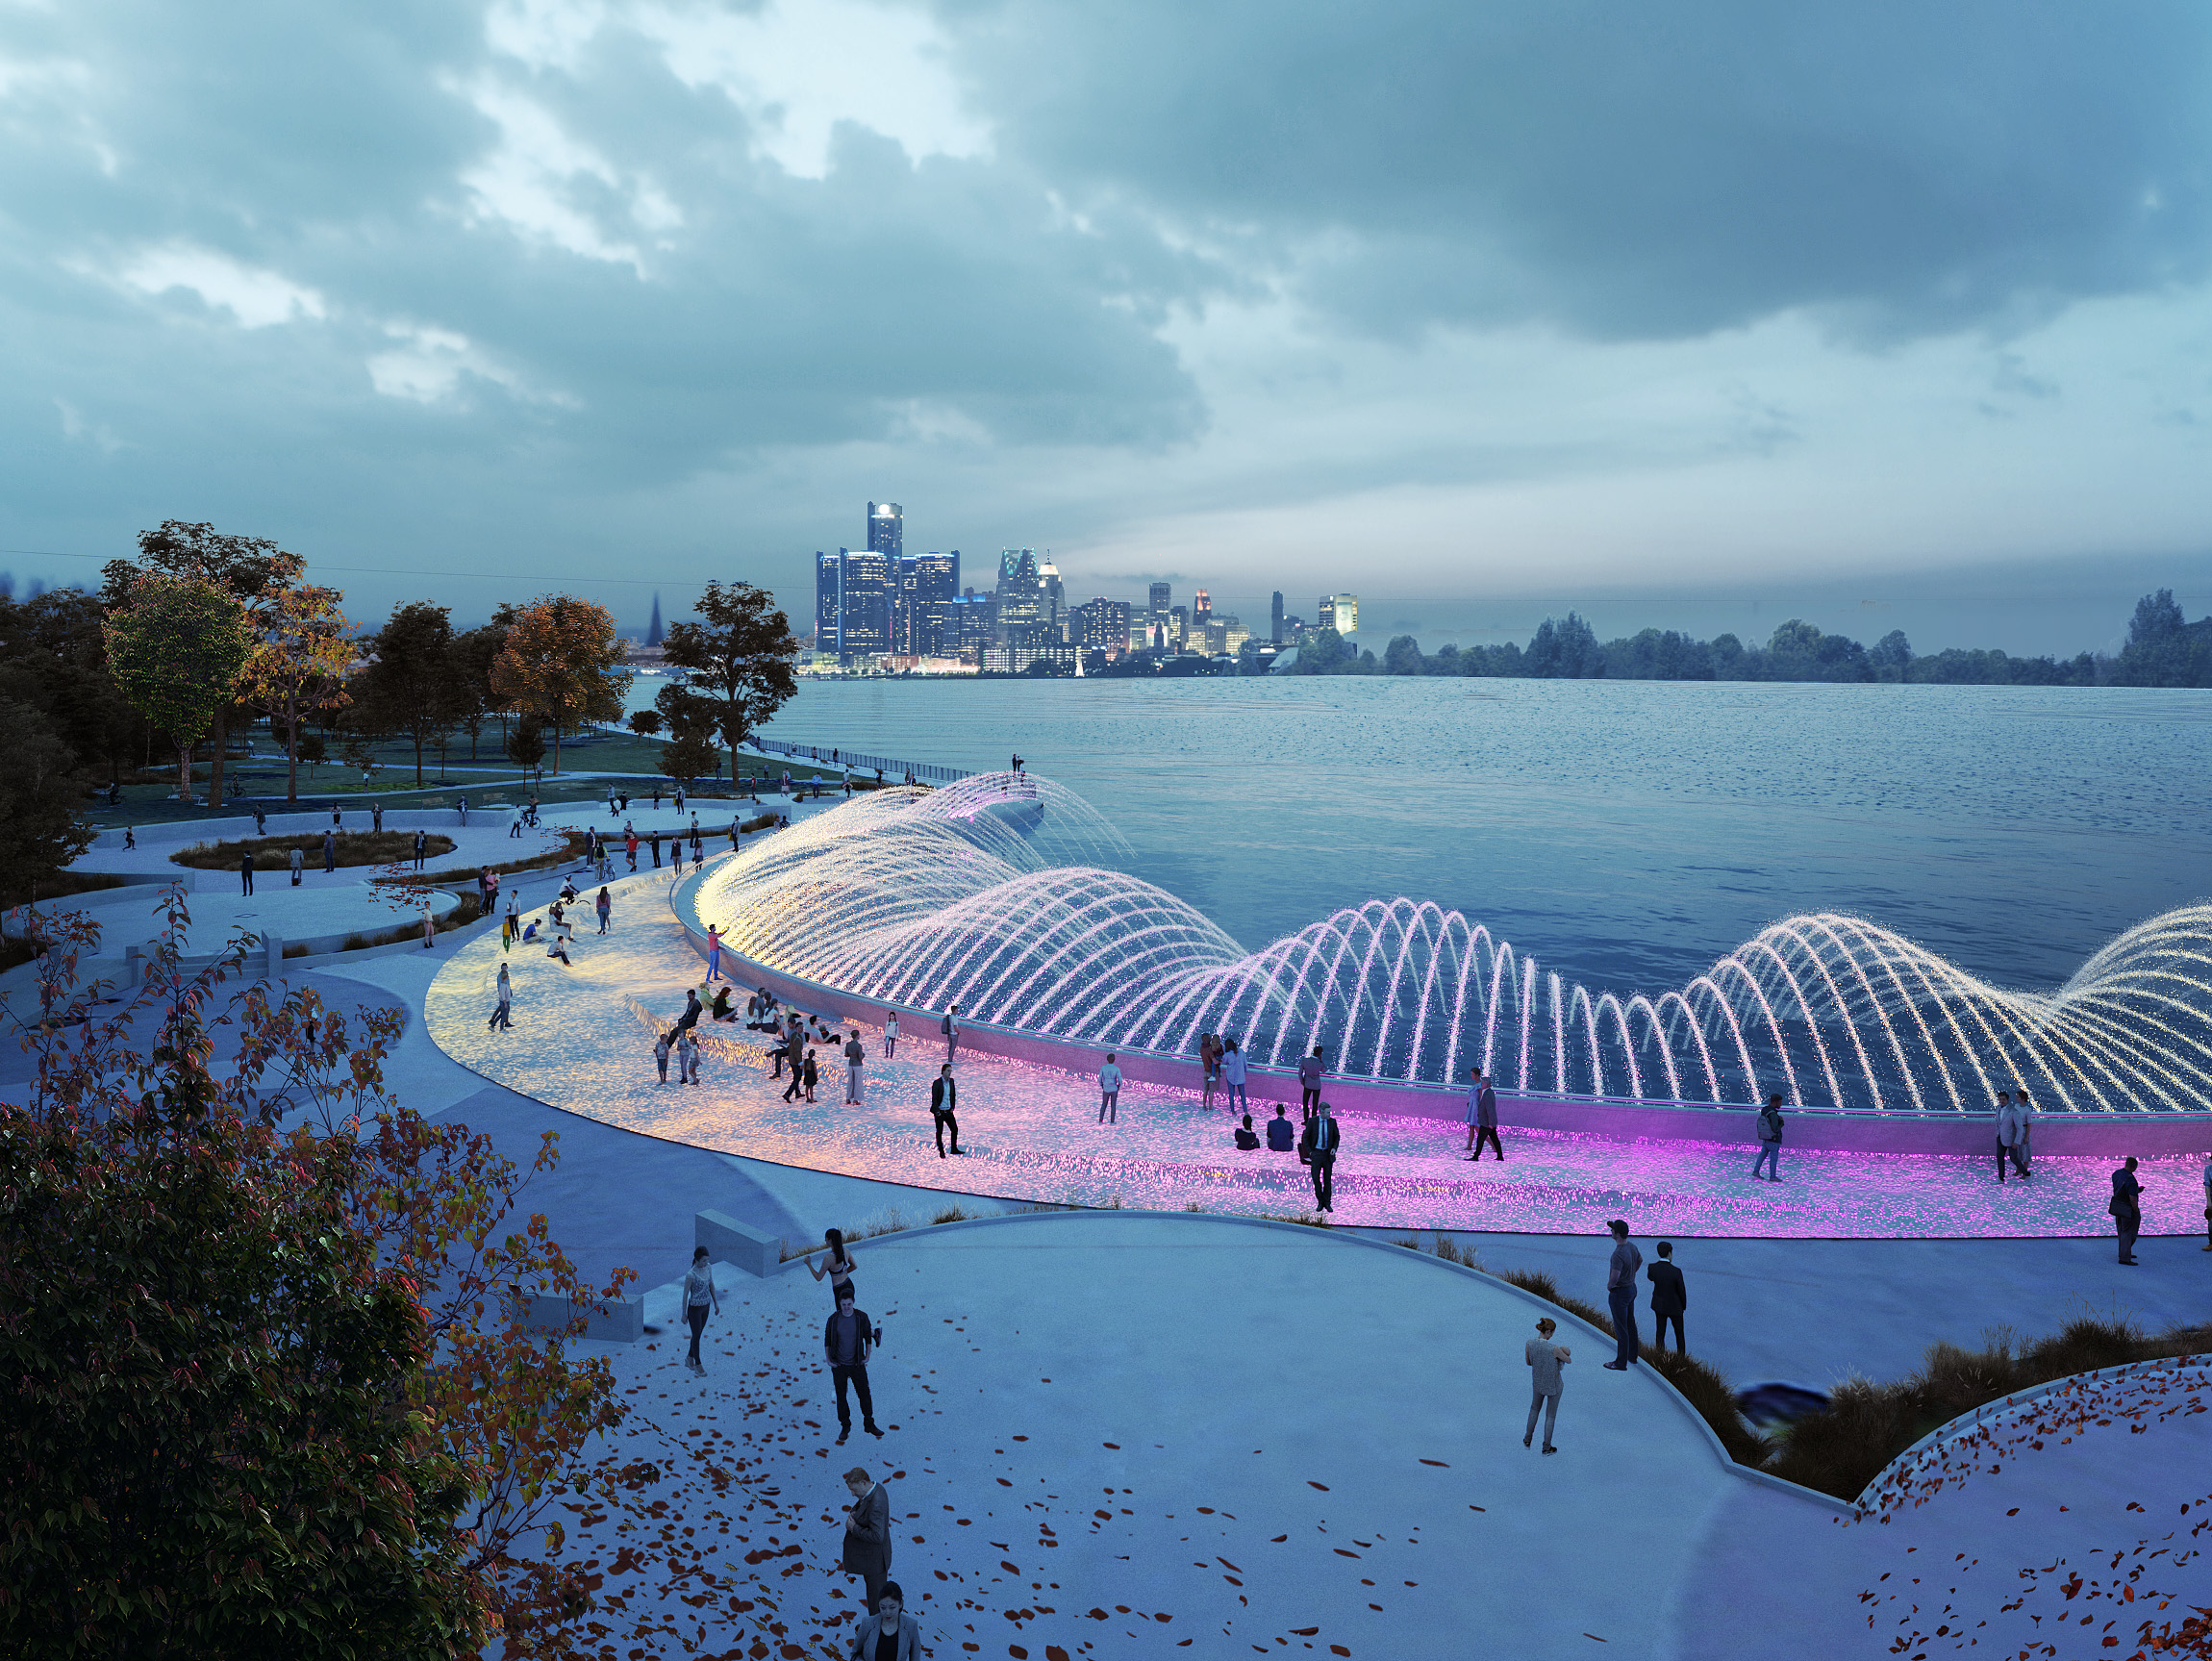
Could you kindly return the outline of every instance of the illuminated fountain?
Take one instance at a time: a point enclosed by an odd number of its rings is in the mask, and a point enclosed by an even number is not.
[[[2202,1112],[2212,1092],[2212,906],[2178,909],[2120,935],[2054,994],[2008,992],[1970,975],[1894,932],[1848,915],[1806,914],[1772,924],[1676,991],[1624,998],[1569,983],[1458,913],[1400,898],[1339,912],[1252,953],[1182,900],[1126,872],[1127,843],[1080,796],[1049,781],[1003,773],[973,776],[940,792],[883,790],[794,825],[715,868],[683,897],[699,929],[717,921],[736,951],[770,969],[870,1000],[933,1011],[957,1002],[968,1019],[1086,1045],[1194,1056],[1202,1032],[1235,1035],[1255,1062],[1288,1068],[1318,1044],[1343,1075],[1442,1085],[1479,1064],[1510,1090],[1716,1104],[1760,1101],[1772,1090],[1794,1103],[1900,1111],[1986,1110],[1996,1091],[2024,1084],[2047,1112]]]

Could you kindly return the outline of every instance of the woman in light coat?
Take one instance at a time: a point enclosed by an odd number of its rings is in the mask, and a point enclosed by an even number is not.
[[[852,1661],[917,1661],[921,1654],[918,1623],[914,1616],[903,1611],[903,1592],[896,1582],[885,1581],[874,1611],[857,1623],[848,1654]]]

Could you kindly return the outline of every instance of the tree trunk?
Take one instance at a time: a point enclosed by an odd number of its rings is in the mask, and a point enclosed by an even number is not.
[[[422,785],[422,766],[423,746],[421,731],[417,729],[413,735],[416,782],[418,790]]]
[[[562,723],[557,711],[554,725],[554,742],[553,768],[555,775],[559,776],[562,729]]]
[[[190,771],[192,744],[189,742],[180,742],[178,747],[180,769],[180,800],[188,802],[191,801]]]
[[[211,748],[211,805],[220,807],[222,800],[224,752],[227,742],[227,709],[218,708],[214,714],[210,731]]]
[[[297,801],[298,732],[298,717],[296,705],[296,693],[288,691],[286,704],[288,768],[288,804],[296,805]]]

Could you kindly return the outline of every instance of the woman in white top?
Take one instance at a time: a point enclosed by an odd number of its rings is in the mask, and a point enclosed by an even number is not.
[[[718,1313],[718,1297],[716,1292],[707,1247],[701,1246],[695,1249],[691,1266],[684,1281],[684,1298],[691,1336],[690,1350],[686,1365],[691,1371],[703,1375],[705,1369],[700,1356],[700,1341],[710,1311]]]
[[[884,1053],[886,1060],[894,1058],[895,1045],[899,1036],[898,1019],[895,1010],[888,1011],[883,1032]]]
[[[1551,1343],[1557,1324],[1548,1317],[1537,1321],[1539,1337],[1526,1342],[1525,1360],[1532,1372],[1532,1397],[1523,1443],[1524,1447],[1531,1446],[1540,1410],[1545,1411],[1545,1441],[1542,1451],[1546,1454],[1554,1453],[1553,1436],[1558,1406],[1563,1388],[1561,1368],[1571,1359],[1568,1347]]]

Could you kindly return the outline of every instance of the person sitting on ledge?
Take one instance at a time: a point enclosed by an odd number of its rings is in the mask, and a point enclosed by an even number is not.
[[[1295,1127],[1287,1120],[1285,1106],[1277,1104],[1274,1118],[1268,1122],[1268,1142],[1270,1151],[1285,1152],[1294,1151],[1295,1143]]]
[[[1244,1151],[1256,1150],[1260,1145],[1259,1137],[1253,1132],[1251,1116],[1248,1112],[1244,1115],[1242,1124],[1234,1134],[1234,1144],[1237,1148]]]

